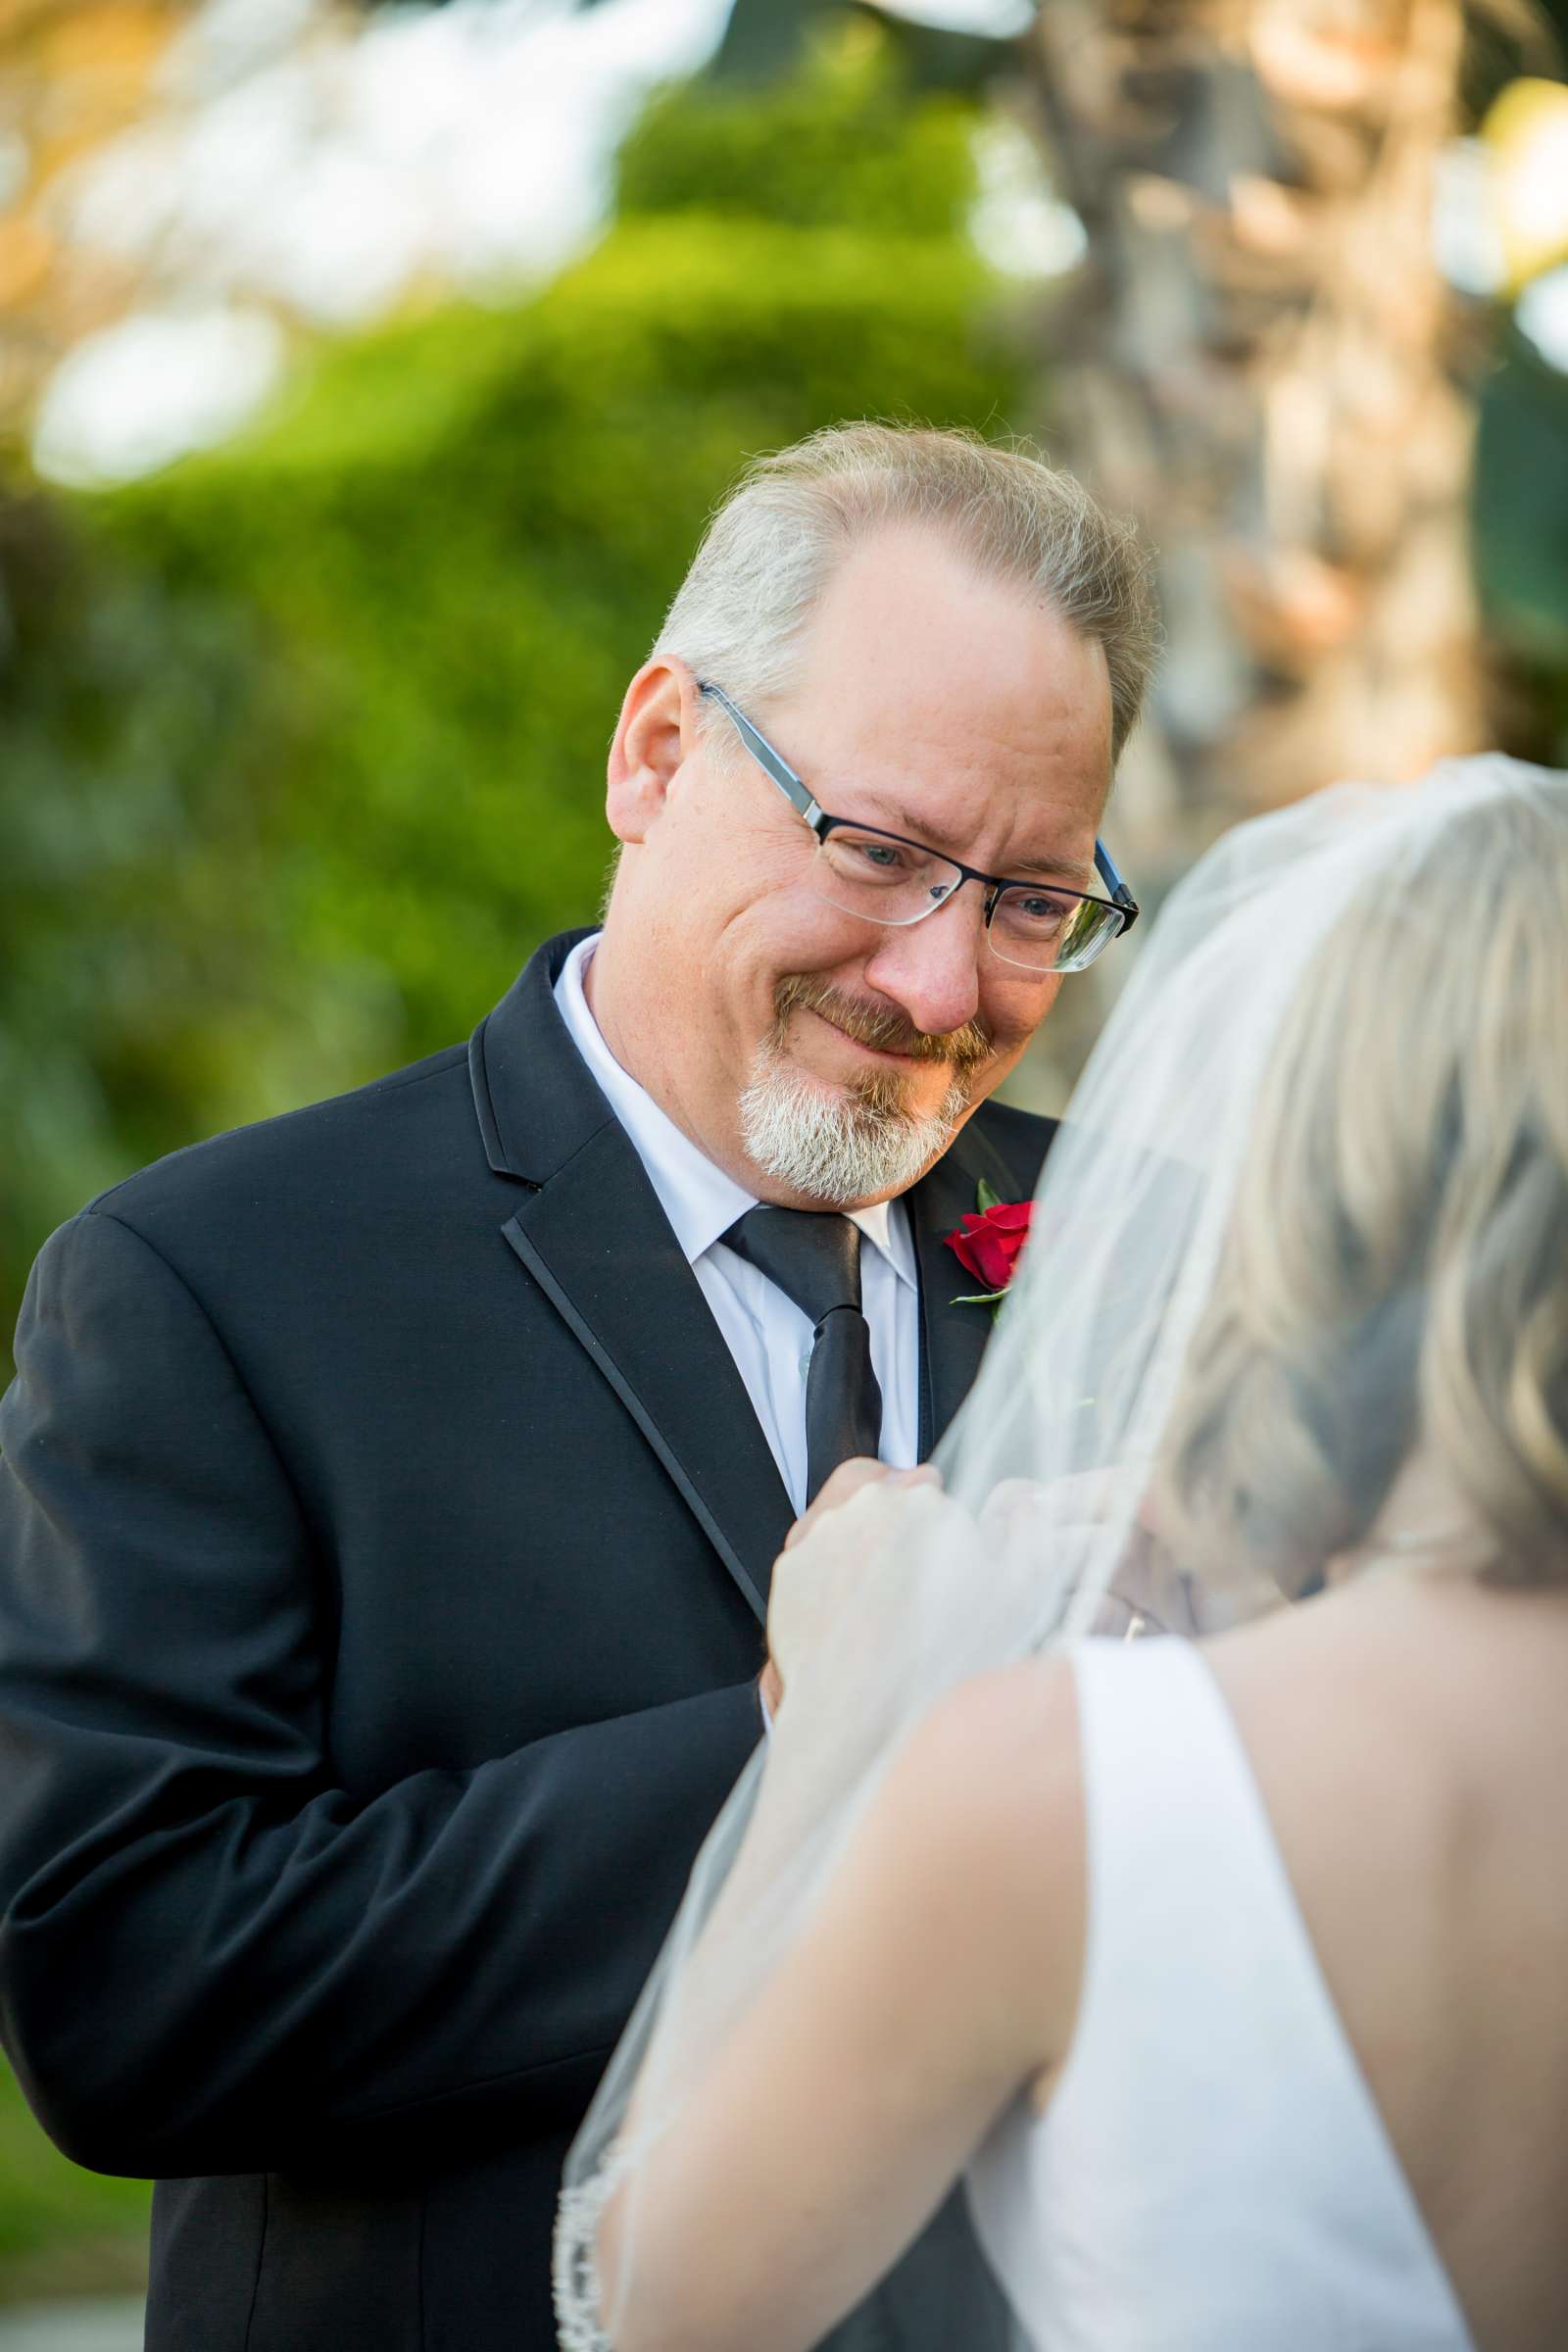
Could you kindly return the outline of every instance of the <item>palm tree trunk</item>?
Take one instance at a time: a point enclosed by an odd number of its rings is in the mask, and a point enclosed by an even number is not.
[[[1455,313],[1433,257],[1434,172],[1456,120],[1463,0],[1047,0],[1027,50],[1058,187],[1086,221],[1091,263],[1052,324],[1053,401],[1069,460],[1111,501],[1143,515],[1157,549],[1170,650],[1154,717],[1124,774],[1120,837],[1168,874],[1225,822],[1347,775],[1394,782],[1483,740],[1485,729],[1467,540],[1471,405],[1455,376]]]

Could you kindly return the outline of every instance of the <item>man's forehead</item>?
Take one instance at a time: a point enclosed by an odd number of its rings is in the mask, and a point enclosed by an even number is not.
[[[1103,649],[1039,599],[1026,599],[1010,587],[961,574],[971,591],[923,600],[918,594],[853,597],[846,592],[820,611],[802,663],[799,697],[817,719],[836,713],[840,733],[918,733],[940,740],[1015,736],[1032,730],[1110,733],[1110,688]]]
[[[969,688],[937,678],[911,682],[907,692],[889,691],[886,678],[855,681],[841,697],[802,711],[801,749],[819,752],[819,781],[850,774],[880,790],[889,807],[938,811],[946,802],[960,809],[978,794],[1008,793],[1025,806],[1102,804],[1110,782],[1110,706],[1102,662],[1099,676],[1088,663],[1072,678],[1042,679],[1033,691]]]

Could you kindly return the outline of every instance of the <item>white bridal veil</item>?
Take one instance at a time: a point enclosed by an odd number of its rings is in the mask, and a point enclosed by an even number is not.
[[[1100,1626],[1184,1632],[1230,1623],[1310,1584],[1327,1551],[1293,1552],[1290,1495],[1304,1454],[1341,1494],[1341,1534],[1359,1534],[1354,1493],[1380,1499],[1414,1429],[1413,1352],[1427,1305],[1420,1231],[1396,1236],[1396,1264],[1381,1264],[1369,1240],[1364,1313],[1338,1317],[1332,1363],[1298,1366],[1279,1493],[1232,1496],[1231,1540],[1189,1558],[1169,1513],[1148,1506],[1179,1418],[1183,1446],[1202,1445],[1192,1407],[1195,1337],[1225,1377],[1206,1312],[1224,1282],[1249,1281],[1237,1188],[1257,1186],[1261,1144],[1296,1167],[1321,1159],[1320,1199],[1331,1205],[1398,1183],[1398,1170],[1358,1165],[1355,1120],[1330,1127],[1306,1063],[1300,1009],[1355,971],[1342,1010],[1348,1058],[1381,957],[1486,960],[1491,917],[1483,860],[1463,920],[1432,913],[1422,883],[1433,856],[1504,831],[1522,858],[1555,858],[1560,920],[1568,924],[1568,778],[1492,757],[1446,763],[1409,791],[1345,785],[1237,830],[1205,857],[1165,906],[1090,1063],[1045,1169],[1027,1250],[973,1394],[936,1456],[945,1487],[899,1512],[897,1544],[882,1541],[874,1492],[846,1505],[834,1542],[859,1544],[854,1576],[820,1573],[822,1625],[785,1697],[791,1738],[760,1748],[707,1840],[667,1944],[570,2155],[558,2231],[557,2291],[563,2344],[575,2352],[613,2347],[622,2296],[637,2289],[639,2184],[727,2034],[801,1932],[864,1808],[911,1728],[955,1683]],[[1422,1034],[1420,1007],[1391,1043],[1367,1039],[1358,1084],[1399,1089],[1446,1041]],[[614,2276],[598,2277],[596,2225],[610,2195],[618,2200]],[[1315,1237],[1281,1225],[1262,1246],[1309,1260]],[[810,1581],[812,1538],[781,1573]]]

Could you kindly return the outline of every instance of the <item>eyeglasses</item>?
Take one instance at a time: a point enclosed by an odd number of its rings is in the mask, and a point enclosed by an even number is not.
[[[838,910],[890,927],[909,926],[940,908],[969,879],[981,884],[987,939],[1000,959],[1039,974],[1083,970],[1136,920],[1140,908],[1102,843],[1095,842],[1095,864],[1110,895],[1102,897],[1056,886],[989,875],[907,838],[824,812],[796,771],[716,684],[699,681],[699,692],[724,710],[748,751],[816,837],[811,885],[816,895]]]

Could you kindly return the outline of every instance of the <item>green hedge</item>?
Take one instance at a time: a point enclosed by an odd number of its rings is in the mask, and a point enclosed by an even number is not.
[[[611,847],[601,814],[605,750],[625,682],[645,654],[712,502],[747,456],[847,416],[877,415],[1010,428],[1028,372],[961,227],[971,190],[967,117],[956,102],[906,93],[883,53],[858,46],[818,59],[806,82],[766,98],[695,88],[661,98],[626,145],[618,220],[597,249],[533,300],[507,311],[456,306],[317,353],[264,430],[127,492],[14,515],[0,554],[22,634],[0,780],[0,820],[19,853],[0,886],[0,1085],[17,1113],[0,1160],[0,1331],[8,1333],[25,1264],[46,1231],[99,1185],[192,1138],[332,1091],[464,1035],[544,935],[595,913]]]
[[[83,2173],[50,2147],[33,2123],[11,2073],[0,2060],[0,2303],[60,2292],[74,2293],[133,2288],[144,2271],[142,2250],[150,2192],[146,2183]]]

